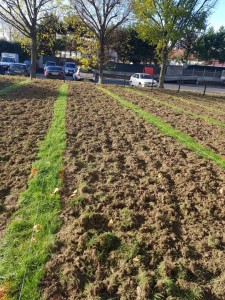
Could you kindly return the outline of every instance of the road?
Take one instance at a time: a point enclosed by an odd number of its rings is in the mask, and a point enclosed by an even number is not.
[[[193,91],[198,92],[203,94],[205,89],[205,86],[203,85],[187,84],[181,84],[180,89],[180,91]],[[215,86],[207,84],[205,93],[207,94],[209,93],[211,94],[215,93],[216,94],[225,95],[225,85],[221,86],[222,85]],[[108,78],[104,78],[103,83],[104,84],[115,84],[127,86],[129,85],[129,80],[119,79]],[[177,90],[177,92],[179,88],[179,84],[177,83],[165,83],[164,86],[166,89]],[[38,78],[42,78],[44,77],[43,74],[39,73],[37,75]],[[66,80],[73,80],[72,77],[73,76],[66,76]]]

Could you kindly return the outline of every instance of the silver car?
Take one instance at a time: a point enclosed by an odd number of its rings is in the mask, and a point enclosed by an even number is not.
[[[64,68],[65,75],[71,75],[71,76],[76,72],[78,68],[75,63],[70,62],[66,62],[63,68]]]
[[[159,83],[155,80],[153,78],[151,75],[144,73],[136,73],[130,77],[130,85],[133,86],[148,87],[152,87],[152,86],[156,87],[158,84]]]

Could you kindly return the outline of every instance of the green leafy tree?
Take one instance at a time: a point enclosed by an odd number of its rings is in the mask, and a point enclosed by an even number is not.
[[[209,27],[208,31],[201,35],[196,42],[195,48],[194,48],[196,56],[201,60],[212,63],[214,61],[219,61],[220,63],[224,63],[225,61],[225,28],[222,26],[216,33],[213,27]]]
[[[186,63],[190,60],[190,57],[193,53],[194,55],[195,44],[196,46],[196,41],[198,38],[200,34],[201,33],[195,32],[188,32],[185,37],[180,40],[177,44],[178,48],[183,50],[184,52],[183,56],[181,58],[182,61]]]
[[[95,37],[93,33],[86,25],[81,19],[79,15],[75,14],[76,15],[72,14],[64,18],[64,21],[66,25],[63,40],[64,38],[65,44],[65,51],[73,51],[79,54],[79,60],[82,67],[96,66],[97,62],[97,58],[98,42]]]
[[[155,46],[149,44],[148,42],[144,41],[139,37],[137,32],[135,28],[130,26],[131,27],[122,28],[118,28],[114,33],[112,37],[112,40],[111,45],[116,52],[118,53],[119,57],[123,62],[123,63],[127,62],[131,62],[135,64],[138,64],[142,62],[147,63],[155,60]]]
[[[38,42],[39,46],[38,49],[38,53],[41,55],[55,55],[57,48],[57,34],[63,33],[65,25],[60,21],[58,16],[57,16],[53,13],[48,14],[47,12],[42,20],[42,21],[38,26]]]
[[[159,82],[159,88],[164,88],[164,79],[168,57],[169,54],[179,40],[184,37],[187,33],[204,28],[206,23],[207,18],[216,3],[216,0],[133,0],[133,6],[134,12],[138,20],[138,24],[137,29],[139,34],[142,39],[154,45],[157,45],[156,50],[161,64],[161,68]]]
[[[37,49],[37,41],[38,25],[43,16],[44,12],[48,9],[50,5],[52,5],[53,0],[0,0],[0,19],[9,24],[18,30],[25,37],[30,40],[31,48],[31,60],[32,64],[31,69],[31,78],[36,78],[36,71]]]
[[[200,36],[197,40],[194,48],[196,55],[197,56],[199,60],[203,60],[204,61],[209,62],[215,59],[216,54],[215,53],[215,46],[216,34],[213,27],[210,27],[208,31]]]

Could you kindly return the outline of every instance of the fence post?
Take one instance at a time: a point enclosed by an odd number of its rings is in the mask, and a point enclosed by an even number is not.
[[[154,75],[152,77],[151,90],[152,92],[153,88]]]
[[[203,96],[205,96],[206,90],[206,81],[204,79],[204,87]]]
[[[126,72],[124,74],[124,86],[125,88],[125,84]]]
[[[179,79],[178,92],[179,94],[180,90],[181,84],[181,79]]]

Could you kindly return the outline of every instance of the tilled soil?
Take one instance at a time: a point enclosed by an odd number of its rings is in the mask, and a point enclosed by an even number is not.
[[[184,108],[184,112],[178,111],[174,109],[159,103],[153,101],[145,96],[138,95],[132,92],[132,89],[122,88],[124,87],[111,86],[110,90],[121,96],[125,99],[137,105],[149,113],[161,118],[164,121],[171,125],[175,128],[185,133],[194,138],[197,142],[206,147],[216,152],[225,157],[225,110],[221,110],[221,113],[217,112],[213,112],[213,114],[208,114],[208,112],[203,113],[201,108],[197,106],[194,107]],[[185,108],[194,113],[200,115],[209,116],[219,120],[218,115],[221,114],[221,121],[224,125],[224,127],[210,123],[208,120],[206,121],[202,119],[185,113]],[[163,97],[152,95],[146,92],[148,96],[154,98],[163,100]],[[170,102],[166,99],[167,102],[171,104],[178,105],[178,103],[174,103],[173,98]],[[182,106],[179,102],[179,106],[183,107]]]
[[[16,83],[27,79],[26,77],[18,76],[14,76],[0,75],[0,90],[6,87]]]
[[[217,119],[222,122],[224,123],[225,119],[225,97],[221,97],[223,96],[213,98],[200,96],[199,97],[194,93],[182,93],[180,94],[176,92],[175,93],[171,91],[163,92],[154,91],[153,93],[146,89],[145,88],[145,92],[150,96],[155,96],[167,101],[171,104],[177,105],[181,107],[190,111],[197,111],[199,115],[200,114],[204,116],[208,116]]]
[[[0,146],[0,172],[1,176],[0,195],[0,238],[7,223],[10,219],[11,214],[17,209],[18,196],[20,192],[26,189],[26,183],[31,171],[31,164],[35,157],[39,143],[44,137],[49,127],[52,118],[54,101],[57,96],[58,83],[51,81],[48,82],[48,86],[45,87],[42,80],[34,80],[25,86],[19,88],[3,96],[0,96],[0,118],[1,122],[0,133],[1,137]]]
[[[67,147],[65,155],[64,187],[61,193],[63,209],[61,216],[63,225],[58,235],[58,242],[45,269],[45,275],[41,284],[42,299],[66,300],[97,299],[107,300],[112,299],[130,300],[165,299],[202,299],[221,300],[225,299],[224,292],[225,256],[225,237],[224,233],[225,217],[225,200],[223,187],[225,187],[225,171],[178,144],[175,140],[160,133],[158,129],[138,118],[134,112],[125,108],[88,83],[71,83],[68,101],[66,126],[67,136]]]

